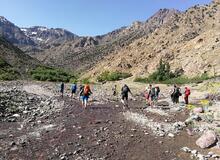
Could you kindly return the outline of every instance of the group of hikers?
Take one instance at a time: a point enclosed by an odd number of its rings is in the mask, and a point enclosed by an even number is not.
[[[79,88],[79,99],[80,99],[82,103],[82,107],[87,108],[89,97],[92,93],[92,92],[89,85],[87,84],[85,85],[80,85]],[[71,86],[70,91],[71,89],[71,98],[76,97],[77,95],[77,84],[75,83],[74,82]],[[60,90],[59,90],[61,94],[62,98],[64,94],[64,90],[65,86],[63,81],[60,85]]]
[[[77,88],[78,89],[76,82],[71,85],[70,91],[71,89],[71,96],[72,98],[77,96],[77,94],[78,93],[80,99],[84,108],[87,108],[89,98],[92,93],[90,86],[88,84],[79,86],[79,91],[77,92]],[[147,86],[144,92],[144,96],[146,100],[146,104],[153,107],[158,100],[160,96],[160,90],[159,86],[154,86],[151,84],[149,84],[148,88]],[[185,87],[185,91],[182,94],[180,87],[179,87],[175,84],[170,92],[171,99],[174,104],[180,103],[179,102],[179,97],[181,97],[184,93],[184,98],[185,104],[189,104],[189,97],[191,93],[189,87]],[[135,99],[128,85],[124,84],[121,89],[121,101],[124,107],[125,108],[129,108],[128,105],[128,98],[129,92],[134,100],[136,100]],[[117,85],[114,85],[113,89],[112,87],[112,94],[113,96],[117,96]],[[64,84],[63,81],[60,85],[60,92],[62,97],[63,97],[64,91]]]
[[[159,97],[160,90],[159,86],[155,86],[155,87],[150,84],[149,87],[146,88],[145,93],[145,97],[149,106],[153,106],[156,101],[157,103],[157,101]],[[183,96],[182,95],[182,93],[180,87],[179,87],[175,84],[173,88],[170,92],[171,99],[174,104],[180,103],[179,102],[179,97]],[[191,92],[189,87],[185,87],[184,96],[184,100],[186,105],[189,104],[189,97],[191,93]]]

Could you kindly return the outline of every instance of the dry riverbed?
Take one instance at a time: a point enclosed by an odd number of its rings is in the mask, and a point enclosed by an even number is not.
[[[78,99],[71,99],[67,92],[62,100],[57,91],[57,84],[52,83],[30,82],[19,81],[17,82],[0,82],[0,101],[1,108],[0,123],[0,159],[4,160],[19,159],[27,160],[34,159],[44,160],[51,159],[96,160],[101,159],[118,160],[187,160],[192,158],[199,159],[201,154],[204,159],[216,159],[219,151],[218,147],[213,148],[203,149],[196,145],[196,141],[207,128],[198,131],[199,127],[202,123],[208,125],[205,120],[198,121],[193,119],[190,125],[186,124],[186,120],[192,118],[191,111],[186,108],[184,104],[174,105],[170,102],[169,96],[166,96],[170,88],[166,86],[161,86],[163,95],[157,106],[153,108],[145,108],[145,103],[141,93],[145,86],[141,84],[130,83],[131,88],[134,92],[136,101],[130,100],[130,110],[123,110],[121,105],[116,97],[111,97],[111,83],[105,84],[101,86],[92,86],[94,94],[91,98],[92,101],[88,109],[82,109]],[[196,102],[203,98],[207,92],[202,90],[200,85],[193,86],[192,92],[199,96],[193,95],[191,101]],[[210,126],[214,130],[218,129],[214,119]],[[213,106],[219,105],[217,100]],[[118,86],[126,82],[119,82]],[[212,153],[216,156],[207,156]],[[197,116],[203,117],[202,113]],[[71,87],[66,86],[67,90]]]

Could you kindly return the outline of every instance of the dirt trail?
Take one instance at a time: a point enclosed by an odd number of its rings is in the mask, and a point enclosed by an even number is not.
[[[48,89],[45,85],[36,83],[30,84],[23,84],[23,90],[29,93],[39,95],[44,95],[50,97],[55,100],[57,104],[61,104],[49,114],[43,112],[34,117],[25,119],[20,118],[17,122],[0,122],[0,160],[7,160],[16,159],[27,160],[33,159],[40,160],[60,159],[65,160],[104,160],[184,160],[190,160],[190,155],[181,151],[181,148],[187,146],[187,147],[201,151],[194,143],[199,136],[189,136],[185,129],[176,131],[173,124],[185,121],[189,113],[185,110],[176,110],[177,107],[170,105],[171,110],[163,110],[160,108],[149,108],[143,109],[144,103],[139,97],[137,101],[129,101],[130,110],[123,110],[120,103],[106,100],[101,102],[98,95],[94,95],[93,99],[95,99],[87,109],[83,109],[79,101],[66,96],[63,98],[55,95],[53,90]],[[174,134],[174,137],[167,135],[170,133]],[[169,102],[168,98],[161,99]]]
[[[115,107],[115,103],[93,105],[89,108],[85,110],[81,109],[79,102],[65,97],[65,102],[64,107],[61,112],[55,113],[45,119],[39,119],[40,123],[38,124],[31,122],[25,126],[22,130],[15,129],[16,127],[10,127],[12,123],[1,124],[1,128],[10,128],[6,130],[7,134],[2,135],[0,143],[2,148],[5,147],[1,144],[9,144],[12,140],[16,142],[16,145],[1,152],[6,159],[61,159],[64,157],[68,157],[68,159],[88,159],[133,160],[144,160],[148,159],[155,160],[170,160],[178,157],[182,159],[188,160],[188,156],[186,159],[181,153],[180,148],[184,146],[184,145],[191,146],[191,142],[185,133],[182,133],[174,139],[166,138],[157,138],[149,127],[143,128],[136,124],[125,120],[123,116],[124,110]],[[133,106],[130,113],[142,112],[141,110],[137,110],[136,102],[132,102],[131,106]],[[18,126],[18,123],[14,123],[13,126]],[[24,141],[20,145],[19,141]]]

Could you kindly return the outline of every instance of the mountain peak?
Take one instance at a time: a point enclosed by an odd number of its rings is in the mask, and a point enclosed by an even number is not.
[[[8,21],[5,17],[1,16],[0,17],[0,21]]]

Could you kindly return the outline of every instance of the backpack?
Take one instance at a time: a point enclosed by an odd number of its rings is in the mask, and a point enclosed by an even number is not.
[[[190,89],[188,88],[186,91],[186,95],[190,95],[191,93]]]
[[[153,96],[155,96],[156,92],[156,90],[154,86],[150,91],[150,95]]]
[[[122,91],[122,93],[128,93],[129,91],[129,90],[128,86],[123,86]]]
[[[160,93],[160,88],[158,87],[156,87],[157,91],[157,93]]]
[[[90,94],[90,89],[89,85],[86,85],[84,88],[84,95],[86,95],[86,96]]]
[[[182,96],[182,93],[180,92],[180,88],[176,88],[174,91],[174,95],[178,96]]]
[[[77,88],[76,84],[73,84],[71,88],[71,90],[76,90]]]

